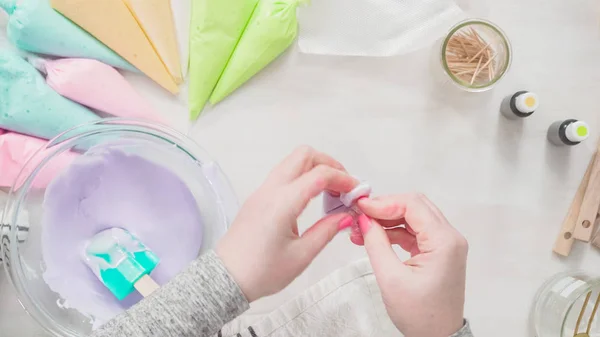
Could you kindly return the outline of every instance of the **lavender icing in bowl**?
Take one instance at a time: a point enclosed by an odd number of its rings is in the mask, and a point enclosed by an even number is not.
[[[30,175],[17,178],[20,183],[11,190],[4,214],[2,236],[2,252],[5,269],[23,306],[33,318],[53,336],[86,336],[105,321],[140,300],[135,294],[120,302],[116,301],[81,263],[78,253],[86,237],[106,227],[123,227],[134,231],[163,258],[155,276],[161,285],[167,282],[198,254],[212,248],[225,232],[237,209],[237,202],[227,180],[215,162],[196,144],[186,136],[165,127],[144,122],[119,119],[112,119],[80,126],[64,133],[52,140],[27,163],[35,168]],[[37,176],[61,152],[75,151],[81,154],[74,162],[57,176],[45,191],[30,187]],[[18,240],[18,218],[22,212],[28,212],[29,232],[25,240]]]

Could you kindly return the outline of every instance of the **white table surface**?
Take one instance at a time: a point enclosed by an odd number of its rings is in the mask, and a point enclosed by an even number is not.
[[[222,103],[209,111],[193,126],[188,125],[184,100],[174,99],[142,76],[128,75],[137,88],[181,129],[201,144],[220,164],[230,179],[240,200],[244,200],[261,184],[271,167],[298,145],[309,144],[336,157],[354,174],[369,180],[378,194],[420,191],[428,195],[470,241],[466,313],[478,337],[528,336],[528,313],[535,291],[545,279],[560,271],[581,268],[593,272],[600,262],[600,253],[583,244],[577,244],[569,259],[559,259],[550,252],[560,225],[593,151],[600,128],[600,2],[593,0],[504,0],[487,3],[479,13],[501,26],[512,41],[514,57],[510,73],[493,91],[482,94],[459,94],[435,83],[430,70],[431,49],[408,55],[388,58],[326,57],[302,54],[295,48]],[[306,271],[282,293],[254,304],[251,313],[268,312],[336,269],[364,256],[365,252],[341,236],[334,240]],[[0,277],[0,336],[45,336],[20,307],[4,273]],[[546,143],[546,129],[553,121],[570,117],[586,120],[594,130],[588,142],[572,148],[555,148]],[[498,107],[503,96],[526,88],[539,94],[542,106],[533,116],[523,121],[508,121],[499,116]],[[320,216],[319,201],[310,205],[300,221],[305,228]],[[5,18],[0,17],[0,46],[5,46],[4,33]]]

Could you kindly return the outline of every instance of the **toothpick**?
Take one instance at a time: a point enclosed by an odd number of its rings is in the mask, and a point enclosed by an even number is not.
[[[458,77],[458,76],[468,74],[470,74],[474,72],[471,70],[466,70],[468,71],[464,71],[454,74],[454,75]]]
[[[488,60],[482,67],[483,68],[487,67],[494,59],[497,55],[497,53],[493,55],[493,57]]]
[[[480,38],[479,34],[471,27],[469,27],[469,29],[472,34],[479,43],[483,43],[481,39]]]
[[[469,58],[470,56],[470,55],[468,51],[467,50],[467,49],[462,41],[462,40],[463,39],[459,40],[460,44],[467,55]]]
[[[492,69],[493,65],[491,64],[489,64],[488,67],[488,73],[489,81],[491,82],[493,78],[492,75]],[[486,49],[486,53],[488,60],[491,59],[490,54],[489,48],[487,51]]]
[[[471,79],[470,84],[473,85],[475,78],[479,72],[479,68],[482,62],[483,58],[483,57],[484,56],[480,57],[476,70],[472,78]]]
[[[471,67],[475,67],[475,65],[474,63],[460,62],[448,62],[448,65],[453,66],[462,66]]]
[[[472,62],[474,60],[482,53],[487,50],[488,50],[488,47],[492,44],[490,43],[489,43],[486,45],[477,52],[477,54],[470,59],[469,58],[468,62]]]
[[[465,41],[459,40],[460,41],[450,44],[450,47],[454,47],[461,48],[465,54],[473,53],[474,52],[478,51],[477,47],[473,47],[465,44]]]
[[[491,65],[491,66],[490,70],[492,74],[492,78],[495,78],[496,76],[495,72],[495,68],[494,63],[496,62],[492,62]],[[493,58],[489,58],[492,59],[493,61]]]

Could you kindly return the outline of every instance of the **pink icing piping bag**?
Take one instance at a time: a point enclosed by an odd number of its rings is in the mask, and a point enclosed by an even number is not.
[[[38,150],[46,145],[47,141],[37,138],[17,133],[4,131],[0,129],[0,187],[11,187],[25,164]],[[77,154],[70,152],[64,152],[59,155],[48,162],[38,173],[32,183],[33,188],[45,188],[54,178],[59,173],[73,161]],[[35,165],[28,165],[28,169],[22,177],[24,178],[28,177]],[[19,187],[24,181],[23,179],[15,186]]]
[[[27,60],[40,71],[46,75],[46,81],[49,86],[62,96],[86,106],[111,115],[119,117],[150,120],[164,124],[167,124],[166,120],[159,115],[135,90],[117,70],[110,66],[93,59],[71,58],[52,60],[48,60],[28,55]]]

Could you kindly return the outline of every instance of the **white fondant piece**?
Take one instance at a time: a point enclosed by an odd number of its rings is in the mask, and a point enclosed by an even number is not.
[[[340,197],[341,202],[347,207],[351,207],[356,200],[363,197],[368,197],[373,189],[371,187],[367,182],[361,183],[351,191],[347,193],[342,193]]]

